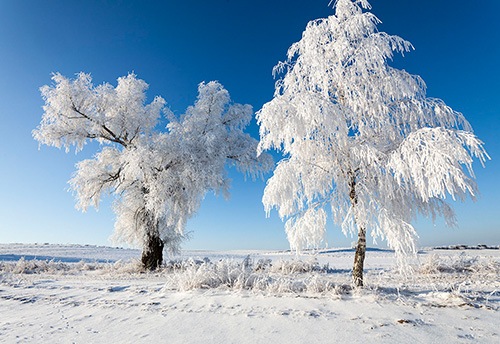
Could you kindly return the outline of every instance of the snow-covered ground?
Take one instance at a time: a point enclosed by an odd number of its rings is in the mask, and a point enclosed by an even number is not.
[[[153,273],[141,273],[138,268],[139,251],[135,250],[88,246],[0,244],[0,342],[13,343],[334,343],[500,343],[500,250],[426,250],[420,253],[412,274],[405,277],[395,270],[393,253],[385,250],[367,251],[365,288],[361,290],[352,289],[349,282],[353,251],[339,249],[297,257],[287,252],[240,251],[234,252],[188,251],[167,263],[163,270]]]

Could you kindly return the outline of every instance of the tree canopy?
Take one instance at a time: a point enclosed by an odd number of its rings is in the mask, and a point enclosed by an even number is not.
[[[40,88],[45,104],[41,123],[32,135],[42,144],[65,148],[67,152],[72,145],[79,152],[89,140],[99,142],[102,148],[92,159],[84,160],[77,164],[77,170],[70,182],[71,188],[76,194],[78,208],[85,211],[89,206],[98,207],[102,196],[107,193],[116,195],[114,209],[116,215],[115,236],[130,244],[142,245],[147,252],[152,238],[172,251],[177,250],[184,236],[186,221],[197,211],[204,196],[209,191],[228,195],[229,185],[226,166],[234,166],[242,172],[255,177],[272,167],[272,158],[268,155],[256,157],[257,141],[244,131],[252,117],[253,111],[251,106],[231,102],[228,91],[218,82],[200,83],[198,90],[198,100],[178,118],[166,108],[164,98],[156,97],[149,104],[145,104],[147,84],[132,74],[119,78],[116,88],[107,83],[95,87],[89,74],[80,73],[73,81],[59,74],[53,76],[54,85]],[[158,121],[163,114],[169,125],[163,130],[158,130]]]

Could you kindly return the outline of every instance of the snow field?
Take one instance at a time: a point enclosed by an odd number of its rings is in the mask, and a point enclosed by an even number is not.
[[[77,246],[18,246],[0,245],[0,291],[0,343],[100,343],[104,342],[133,343],[156,341],[168,343],[330,343],[334,342],[411,343],[451,342],[458,343],[497,343],[500,339],[498,308],[500,304],[500,252],[496,250],[422,252],[411,276],[403,276],[392,267],[395,260],[391,251],[368,251],[365,289],[353,289],[350,285],[350,267],[353,253],[348,250],[335,250],[320,254],[297,257],[288,253],[264,252],[188,252],[170,261],[159,271],[152,273],[141,273],[138,262],[139,251]],[[4,260],[11,255],[22,256],[22,250],[54,260]],[[63,262],[68,257],[77,258],[85,255],[83,262]],[[107,253],[115,259],[103,264]]]

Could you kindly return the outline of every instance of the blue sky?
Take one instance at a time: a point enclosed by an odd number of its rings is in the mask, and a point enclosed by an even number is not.
[[[272,98],[275,82],[271,73],[273,65],[284,59],[288,46],[299,39],[308,21],[333,14],[327,0],[293,1],[278,0],[234,1],[227,0],[117,1],[49,1],[1,0],[0,8],[0,242],[38,242],[110,245],[108,238],[112,234],[114,218],[108,198],[97,212],[91,208],[85,215],[75,210],[73,195],[67,191],[67,182],[74,170],[75,162],[94,155],[97,147],[91,145],[77,155],[48,147],[41,147],[32,139],[31,132],[40,122],[43,103],[38,88],[49,83],[52,71],[71,76],[81,71],[92,73],[95,83],[109,82],[114,84],[118,77],[134,72],[151,85],[147,97],[163,96],[174,113],[180,114],[195,100],[198,82],[218,79],[229,91],[234,101],[253,105],[256,110]],[[477,202],[455,203],[460,227],[448,230],[440,220],[435,225],[423,219],[415,223],[422,245],[465,243],[500,244],[500,167],[499,163],[500,93],[500,2],[496,0],[479,0],[459,6],[454,0],[372,0],[373,11],[383,22],[378,29],[408,39],[417,50],[393,61],[392,65],[423,77],[427,84],[429,96],[441,98],[454,109],[463,112],[483,141],[492,159],[484,169],[476,163],[476,174],[481,194]],[[265,181],[252,182],[231,171],[233,186],[230,201],[207,194],[199,214],[187,224],[193,238],[183,246],[189,249],[282,249],[288,246],[282,224],[275,212],[266,220],[261,201]],[[329,223],[329,247],[349,246],[353,238],[344,238],[337,227]],[[250,130],[255,138],[259,133],[254,122]]]

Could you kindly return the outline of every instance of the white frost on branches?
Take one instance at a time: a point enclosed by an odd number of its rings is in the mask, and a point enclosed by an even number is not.
[[[463,200],[468,194],[474,197],[478,191],[473,180],[472,163],[474,157],[483,163],[488,156],[463,115],[447,106],[442,100],[426,97],[426,83],[419,77],[391,67],[387,63],[395,52],[403,54],[413,46],[402,38],[377,31],[378,18],[363,9],[371,9],[366,0],[336,0],[334,16],[309,22],[300,41],[289,47],[287,60],[275,66],[274,73],[285,73],[277,82],[274,98],[257,113],[261,138],[259,150],[279,149],[287,156],[279,163],[264,192],[263,201],[267,214],[275,207],[281,218],[287,221],[285,226],[292,250],[324,242],[325,224],[325,208],[330,205],[334,221],[341,226],[344,234],[355,235],[359,228],[369,229],[373,238],[384,238],[400,257],[415,253],[416,232],[411,223],[419,213],[429,217],[443,216],[450,225],[454,223],[454,212],[445,201],[446,195]]]
[[[54,85],[41,87],[45,104],[41,124],[33,133],[34,138],[43,144],[69,149],[73,145],[79,152],[88,141],[97,140],[104,147],[91,159],[77,163],[77,171],[69,182],[76,195],[78,208],[84,211],[90,206],[98,207],[102,194],[110,193],[116,196],[114,210],[116,214],[115,237],[131,244],[145,245],[149,235],[159,236],[170,250],[176,250],[183,238],[186,221],[197,211],[206,192],[211,191],[228,195],[229,183],[225,166],[233,165],[241,171],[255,177],[272,167],[272,160],[269,155],[256,157],[257,141],[243,131],[250,121],[253,113],[251,106],[232,103],[228,91],[218,82],[200,83],[198,100],[178,119],[165,106],[165,101],[157,96],[150,104],[145,104],[147,84],[132,74],[118,79],[118,85],[114,87],[109,84],[94,86],[89,74],[80,73],[73,81],[59,74],[53,76]],[[154,131],[163,112],[169,121],[166,131]]]
[[[327,215],[325,211],[321,208],[317,209],[313,208],[309,208],[299,217],[295,217],[285,223],[285,230],[289,242],[294,243],[293,248],[297,251],[301,248],[312,249],[317,248],[318,243],[320,243],[324,240],[326,227]]]

